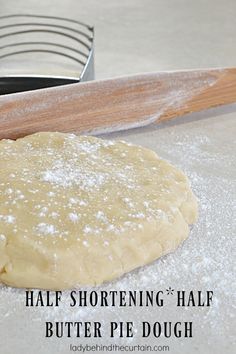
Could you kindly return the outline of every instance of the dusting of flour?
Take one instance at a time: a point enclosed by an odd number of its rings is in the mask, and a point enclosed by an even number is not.
[[[137,324],[140,320],[157,321],[193,321],[194,327],[194,337],[191,341],[191,348],[200,340],[204,341],[205,353],[220,352],[230,353],[233,341],[232,324],[234,320],[234,309],[233,304],[235,291],[234,282],[234,255],[235,243],[232,231],[236,226],[232,214],[235,207],[235,183],[232,177],[232,167],[235,163],[233,136],[232,128],[229,121],[227,140],[222,137],[222,123],[212,118],[210,123],[200,121],[184,126],[163,126],[159,129],[149,128],[143,134],[144,145],[157,151],[160,156],[167,159],[176,164],[185,171],[191,181],[193,189],[199,199],[200,215],[198,223],[193,227],[190,237],[173,253],[151,264],[124,276],[120,279],[95,289],[98,290],[164,290],[170,286],[175,290],[210,290],[214,291],[213,305],[209,308],[175,308],[175,296],[167,298],[166,305],[163,309],[131,308],[69,308],[66,299],[69,293],[65,292],[65,300],[60,308],[51,308],[25,309],[24,304],[24,291],[5,287],[1,287],[0,312],[0,331],[7,333],[9,327],[16,323],[25,323],[29,330],[42,334],[42,323],[47,320],[54,321],[67,321],[100,320],[103,324],[112,321],[133,321]],[[185,353],[186,339],[173,342],[160,338],[158,344],[170,344],[173,353]],[[124,135],[125,139],[134,143],[138,143],[140,138],[139,134],[128,136]],[[139,345],[143,340],[138,336],[130,340],[121,341]],[[63,350],[63,341],[56,341],[55,346],[58,350]],[[220,342],[222,346],[222,337],[226,344],[224,350],[216,351]],[[75,223],[80,216],[70,214],[69,218]],[[95,216],[100,220],[105,220],[102,211]],[[45,232],[45,226],[41,224],[41,231]],[[80,339],[80,343],[89,343],[84,339]],[[124,202],[128,204],[132,202],[127,198]],[[4,239],[4,235],[0,235],[0,242]],[[110,338],[103,338],[103,343]],[[72,205],[77,201],[71,200]],[[12,220],[8,215],[8,222]],[[89,339],[90,345],[94,341]]]

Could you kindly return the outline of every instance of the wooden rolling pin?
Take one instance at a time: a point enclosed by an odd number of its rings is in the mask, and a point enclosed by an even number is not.
[[[96,134],[132,128],[147,125],[153,122],[158,122],[170,119],[190,112],[194,112],[218,106],[236,102],[236,68],[197,70],[151,73],[105,80],[82,83],[7,95],[0,97],[0,139],[5,138],[15,139],[39,131],[55,131]]]

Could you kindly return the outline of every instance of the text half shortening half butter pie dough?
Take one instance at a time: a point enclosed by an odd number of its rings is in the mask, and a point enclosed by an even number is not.
[[[3,139],[0,143],[0,282],[17,287],[23,287],[49,289],[63,289],[87,285],[96,285],[120,276],[125,273],[150,262],[174,250],[189,234],[189,224],[196,222],[197,212],[197,204],[186,176],[179,170],[157,156],[153,151],[121,141],[108,141],[96,138],[59,133],[37,133],[15,141]]]

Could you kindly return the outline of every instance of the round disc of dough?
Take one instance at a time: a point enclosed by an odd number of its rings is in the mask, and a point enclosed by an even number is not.
[[[150,262],[165,254],[172,251],[188,236],[189,230],[188,224],[195,222],[197,215],[197,204],[186,177],[182,172],[157,156],[153,151],[121,141],[108,141],[97,138],[58,133],[37,133],[15,141],[3,139],[0,143],[0,282],[17,287],[27,287],[49,289],[64,289],[82,285],[95,285],[118,277],[125,273]]]

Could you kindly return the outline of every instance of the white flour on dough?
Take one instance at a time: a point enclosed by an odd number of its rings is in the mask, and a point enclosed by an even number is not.
[[[2,140],[0,145],[0,280],[4,283],[18,287],[34,287],[48,289],[63,289],[83,285],[96,285],[115,278],[140,266],[147,264],[161,256],[173,251],[189,234],[189,224],[196,222],[197,212],[196,199],[191,191],[188,180],[182,172],[157,156],[153,151],[121,141],[114,142],[95,138],[58,133],[38,133],[16,141]]]

